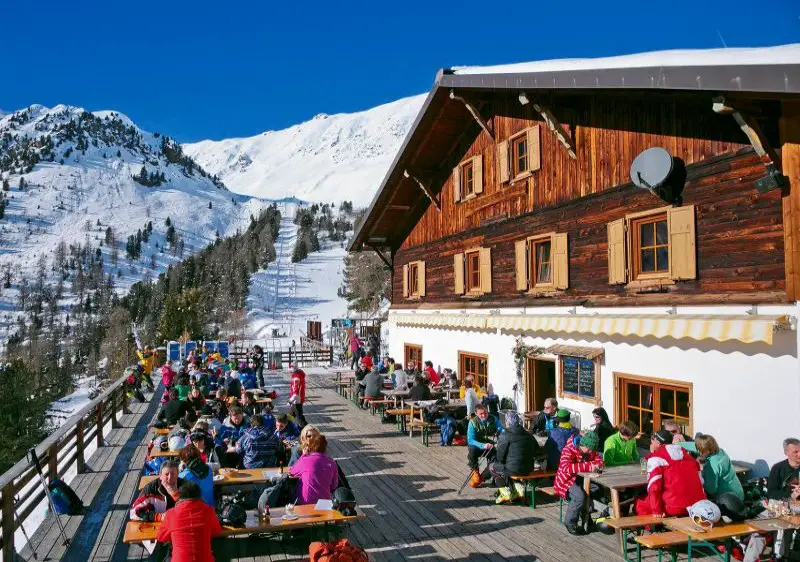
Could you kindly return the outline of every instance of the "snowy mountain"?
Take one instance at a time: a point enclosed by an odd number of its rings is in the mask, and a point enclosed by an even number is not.
[[[221,237],[247,227],[251,213],[257,214],[268,202],[233,194],[183,152],[179,144],[159,134],[142,131],[128,117],[112,111],[87,112],[80,108],[61,105],[51,108],[35,105],[0,118],[0,176],[5,215],[0,220],[0,270],[4,284],[0,298],[0,341],[17,319],[19,290],[24,279],[32,279],[34,271],[44,268],[52,280],[59,276],[51,266],[56,254],[79,244],[93,252],[99,251],[119,293],[147,275],[155,277],[170,264],[213,242],[218,232]],[[142,243],[137,257],[126,257],[126,239],[144,229],[152,221],[152,232]],[[167,217],[175,229],[171,242],[167,242]]]
[[[308,121],[283,130],[265,132],[254,137],[201,142],[182,145],[185,151],[210,173],[217,175],[229,189],[237,193],[273,199],[292,197],[314,202],[334,202],[349,200],[357,207],[367,207],[422,105],[425,96],[421,95],[399,100],[358,113],[330,115],[321,114]]]

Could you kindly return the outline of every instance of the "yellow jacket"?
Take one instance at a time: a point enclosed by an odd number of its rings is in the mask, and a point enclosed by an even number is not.
[[[151,373],[153,369],[156,357],[154,352],[144,352],[137,349],[137,355],[140,359],[140,363],[145,373]]]
[[[482,399],[486,394],[480,387],[474,384],[473,383],[473,388],[476,392],[478,398]],[[462,401],[465,397],[466,387],[462,385],[460,388],[459,396]]]

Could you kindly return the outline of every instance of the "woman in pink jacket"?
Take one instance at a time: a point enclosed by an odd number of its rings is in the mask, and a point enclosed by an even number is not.
[[[314,504],[320,499],[330,500],[334,490],[339,486],[338,470],[335,461],[326,455],[327,439],[320,433],[310,433],[303,449],[303,454],[299,459],[289,470],[290,475],[300,479],[297,488],[297,504]]]

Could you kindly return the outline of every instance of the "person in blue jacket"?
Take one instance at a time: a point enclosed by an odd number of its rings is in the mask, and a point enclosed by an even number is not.
[[[496,453],[494,449],[496,439],[504,430],[498,418],[490,414],[486,406],[482,404],[478,404],[475,408],[475,416],[471,418],[468,424],[467,434],[468,456],[468,465],[473,471],[477,471],[479,458],[484,455],[490,460],[494,458]],[[488,467],[486,473],[488,476]]]
[[[215,507],[216,503],[214,492],[213,472],[207,464],[202,461],[199,450],[195,446],[191,444],[181,450],[180,454],[180,458],[183,468],[179,474],[179,478],[185,481],[190,481],[196,483],[200,489],[202,500],[211,507]]]
[[[296,424],[294,424],[286,413],[282,413],[276,417],[276,424],[275,435],[282,441],[294,441],[298,439],[300,435],[300,431]]]

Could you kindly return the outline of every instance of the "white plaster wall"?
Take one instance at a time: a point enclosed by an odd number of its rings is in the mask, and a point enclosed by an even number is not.
[[[732,342],[589,336],[596,339],[574,339],[562,333],[549,333],[544,337],[523,336],[526,344],[545,347],[556,343],[604,348],[605,353],[601,366],[600,398],[615,424],[625,420],[615,420],[614,372],[693,383],[693,430],[713,434],[732,459],[756,463],[759,474],[782,458],[781,440],[789,436],[800,437],[800,365],[797,358],[798,331],[782,331],[775,334],[773,345]],[[424,358],[438,366],[458,369],[458,351],[489,354],[489,381],[498,395],[513,397],[512,387],[516,380],[512,351],[517,333],[402,326],[390,321],[388,328],[390,354],[402,362],[404,343],[422,344]],[[675,312],[683,314],[743,314],[748,307],[728,306],[724,307],[682,307]],[[593,404],[558,396],[559,404],[580,412],[583,427],[591,425]],[[607,313],[666,314],[665,307],[654,309],[577,309],[575,313]],[[786,314],[798,317],[798,306],[758,307],[757,314]],[[565,314],[567,309],[555,308],[528,310],[529,314]],[[502,309],[501,314],[524,313],[522,309]],[[522,390],[518,395],[519,407],[526,407]],[[470,311],[470,314],[487,314],[487,311]],[[452,309],[441,312],[452,314]]]

